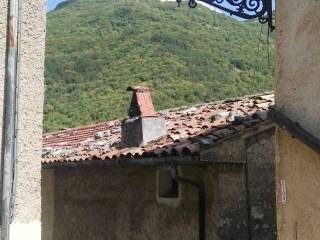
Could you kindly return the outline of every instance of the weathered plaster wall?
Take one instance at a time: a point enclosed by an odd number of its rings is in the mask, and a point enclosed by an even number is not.
[[[281,145],[279,146],[277,167],[278,197],[277,206],[278,204],[278,225],[279,239],[282,240],[300,239],[315,240],[319,239],[320,233],[320,221],[319,217],[320,211],[320,204],[319,200],[320,196],[320,182],[319,178],[320,172],[320,161],[319,154],[314,152],[297,140],[293,138],[284,130],[279,130],[278,135],[278,141]],[[281,187],[279,181],[283,179],[286,183],[286,192],[287,204],[281,204]]]
[[[316,0],[306,0],[308,1],[292,0],[288,1],[284,0],[279,0],[277,3],[277,59],[277,73],[276,90],[275,88],[277,110],[283,112],[294,121],[296,121],[307,130],[311,131],[315,135],[320,137],[320,128],[318,127],[320,122],[320,115],[318,110],[320,106],[319,96],[320,88],[319,76],[320,72],[320,39],[320,20],[319,16],[320,6],[320,1]]]
[[[43,78],[44,66],[45,30],[45,0],[26,0],[21,2],[21,32],[20,47],[21,51],[20,60],[19,85],[18,92],[18,107],[17,156],[18,161],[17,168],[17,182],[14,215],[13,222],[11,226],[11,239],[40,239],[40,207],[41,201],[40,184],[40,180],[42,137],[42,110],[44,90],[44,76]],[[8,0],[1,0],[0,3],[0,100],[0,124],[2,127],[3,101],[4,94],[3,89],[5,77],[6,25]]]
[[[128,169],[113,168],[109,169],[55,170],[55,209],[54,230],[51,238],[55,240],[71,239],[104,239],[108,240],[121,239],[150,239],[154,240],[171,239],[188,239],[193,240],[198,238],[198,192],[193,186],[181,185],[181,202],[176,206],[157,203],[156,190],[156,168]],[[239,235],[243,239],[247,239],[246,216],[246,193],[244,185],[245,180],[243,176],[244,170],[243,166],[238,165],[228,166],[218,166],[207,168],[193,167],[182,168],[182,176],[197,180],[205,180],[207,192],[207,239],[239,239]],[[47,231],[47,225],[45,221],[43,231]]]
[[[249,239],[248,224],[248,211],[247,198],[245,174],[245,165],[230,164],[232,165],[217,165],[209,168],[210,180],[216,183],[216,188],[210,193],[213,189],[207,188],[210,194],[213,194],[214,198],[210,205],[208,207],[210,210],[207,227],[212,233],[208,239],[213,240],[221,240],[228,239],[232,240],[241,239]],[[217,175],[211,175],[215,171]]]
[[[277,77],[276,88],[276,110],[282,112],[294,121],[299,123],[302,127],[311,132],[316,136],[320,138],[320,116],[319,112],[320,106],[319,94],[320,90],[320,30],[320,1],[316,0],[301,1],[297,0],[277,0],[277,34],[276,73]],[[277,191],[278,225],[279,239],[283,240],[298,239],[319,239],[320,233],[320,207],[319,203],[320,193],[319,188],[320,182],[319,178],[320,172],[320,156],[300,142],[294,139],[284,130],[278,128],[277,135]],[[281,194],[281,180],[286,185]],[[281,197],[286,199],[282,205]]]
[[[111,170],[75,171],[58,171],[56,177],[56,211],[54,240],[71,239],[153,239],[158,240],[160,235],[164,239],[177,239],[177,232],[183,232],[182,238],[196,238],[196,227],[189,226],[196,226],[196,192],[191,190],[191,200],[187,205],[189,213],[181,214],[173,208],[155,204],[156,198],[155,192],[156,186],[156,176],[155,171],[150,169],[137,170],[109,169]],[[188,219],[188,223],[184,222],[184,219]]]
[[[43,240],[63,240],[102,239],[106,240],[123,239],[150,239],[155,240],[170,239],[198,239],[198,219],[197,215],[198,199],[197,191],[194,187],[186,185],[180,185],[180,198],[176,204],[157,201],[157,168],[117,168],[99,169],[88,168],[74,169],[56,169],[52,180],[53,173],[43,169],[43,176],[46,180],[42,182],[43,194],[43,216],[48,216],[43,221]],[[207,167],[182,167],[180,174],[185,178],[205,181],[207,207],[206,222],[208,240],[229,240],[250,239],[249,234],[252,240],[275,240],[275,219],[274,166],[274,128],[258,136],[247,138],[241,146],[249,147],[243,154],[233,155],[233,159],[247,157],[248,165],[240,164],[246,160],[240,159],[235,159],[236,164],[220,162]],[[250,201],[252,217],[248,215],[248,208]],[[209,149],[206,153],[206,159],[210,158]],[[235,149],[230,145],[229,152]],[[52,196],[56,197],[53,205]],[[54,219],[52,222],[52,212],[54,212]],[[211,158],[215,158],[215,154],[211,154]],[[250,185],[250,191],[245,187]]]
[[[267,131],[251,137],[246,141],[247,149],[247,170],[248,174],[247,181],[249,186],[248,190],[250,210],[250,221],[249,223],[251,231],[251,240],[273,240],[277,239],[276,215],[275,212],[276,197],[275,192],[275,141],[274,128]]]

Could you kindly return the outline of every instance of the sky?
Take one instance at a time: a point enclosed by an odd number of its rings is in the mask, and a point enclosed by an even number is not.
[[[65,1],[63,0],[47,0],[47,12],[48,12],[54,9],[59,3]],[[160,0],[163,1],[176,1],[174,0]]]
[[[47,0],[47,12],[48,12],[54,9],[57,5],[58,4],[63,1],[65,0]]]
[[[57,5],[58,4],[61,2],[65,1],[63,0],[47,0],[47,12],[48,12],[54,9]],[[275,1],[276,0],[273,0],[273,4]],[[170,0],[173,1],[175,0]],[[219,9],[218,11],[220,12]]]

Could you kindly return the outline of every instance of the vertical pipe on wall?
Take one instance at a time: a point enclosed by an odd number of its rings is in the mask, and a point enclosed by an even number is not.
[[[9,6],[7,24],[7,53],[6,74],[4,98],[3,139],[3,157],[2,161],[3,165],[2,184],[2,217],[1,240],[9,240],[11,213],[12,185],[13,187],[13,169],[15,157],[15,151],[16,111],[16,99],[17,77],[17,40],[19,16],[19,5],[17,0],[9,0],[8,7]]]
[[[172,179],[176,181],[178,183],[188,184],[193,186],[197,188],[198,190],[198,216],[199,240],[205,240],[206,238],[206,210],[205,191],[205,187],[203,182],[199,182],[184,178],[180,177],[178,174],[177,168],[174,165],[171,169],[171,175]]]
[[[245,169],[245,182],[246,190],[247,208],[247,222],[248,236],[248,240],[251,240],[252,238],[252,231],[251,214],[251,209],[250,194],[249,177],[248,160],[247,156],[246,158]],[[248,149],[247,147],[246,149]]]

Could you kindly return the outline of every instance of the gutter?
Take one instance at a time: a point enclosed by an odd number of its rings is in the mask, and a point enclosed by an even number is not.
[[[15,165],[16,135],[16,119],[17,97],[17,87],[18,49],[18,40],[19,16],[19,1],[15,0],[9,0],[8,7],[7,30],[7,44],[6,48],[7,54],[5,87],[4,98],[3,132],[2,153],[2,197],[2,215],[1,240],[10,240],[10,227],[12,212],[12,198],[14,173],[13,169]]]
[[[200,166],[198,165],[207,166],[211,162],[201,161],[199,156],[186,156],[182,158],[180,157],[165,157],[143,158],[123,158],[112,160],[91,160],[62,162],[58,162],[42,163],[42,169],[54,169],[77,168],[89,168],[87,167],[96,168],[105,168],[117,166],[120,167],[147,167],[172,166],[172,164],[183,166]]]
[[[268,116],[269,118],[280,127],[280,128],[285,129],[293,136],[318,153],[320,153],[320,139],[315,136],[310,132],[301,127],[299,123],[293,121],[283,114],[284,113],[278,112],[273,108],[269,111]]]

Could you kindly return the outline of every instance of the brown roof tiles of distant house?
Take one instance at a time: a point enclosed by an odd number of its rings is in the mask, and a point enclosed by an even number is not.
[[[121,124],[120,120],[110,121],[81,127],[44,135],[43,141],[42,164],[56,163],[97,160],[110,160],[118,158],[130,158],[153,157],[173,155],[176,156],[199,154],[200,150],[203,146],[210,146],[222,141],[237,133],[249,128],[266,120],[269,106],[274,104],[274,94],[263,94],[265,95],[251,96],[241,98],[203,104],[191,107],[184,107],[160,112],[165,116],[167,134],[165,137],[140,147],[128,148],[123,147],[121,143]],[[148,115],[154,110],[152,104],[152,109],[146,109]]]

